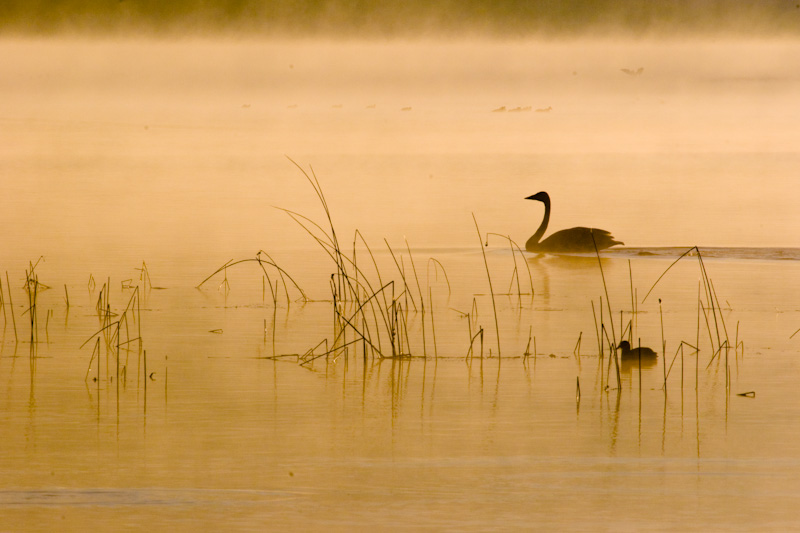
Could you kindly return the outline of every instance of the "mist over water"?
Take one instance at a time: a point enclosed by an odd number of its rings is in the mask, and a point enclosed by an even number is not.
[[[0,8],[0,29],[18,33],[53,33],[76,32],[106,33],[129,32],[179,35],[204,33],[221,35],[254,34],[273,36],[324,35],[340,37],[437,36],[477,35],[499,37],[602,35],[674,35],[723,34],[772,36],[777,35],[797,35],[800,10],[796,2],[781,0],[748,0],[733,2],[722,0],[681,0],[666,2],[651,2],[644,0],[564,0],[560,2],[503,0],[488,2],[481,0],[440,0],[429,2],[418,0],[396,3],[363,0],[356,2],[340,0],[213,0],[209,1],[177,0],[168,3],[124,0],[118,2],[54,0],[46,2],[27,2],[23,0],[7,0]]]
[[[0,193],[2,329],[0,340],[0,524],[19,530],[83,530],[88,520],[102,528],[237,529],[661,529],[671,530],[794,529],[800,474],[800,412],[795,401],[800,285],[798,150],[800,42],[793,38],[796,3],[636,2],[441,3],[221,2],[34,4],[11,1],[0,6]],[[544,217],[542,204],[524,198],[547,190],[553,209],[546,235],[578,225],[606,229],[626,244],[597,254],[543,255],[516,253],[501,233],[523,246]],[[326,211],[303,171],[317,177],[348,265],[358,263],[356,302],[330,255],[296,221],[327,227]],[[609,345],[624,338],[660,352],[641,365],[627,357],[616,373]],[[228,260],[277,261],[292,281],[254,261],[231,266],[199,284]],[[369,304],[386,306],[370,317],[353,311]],[[381,312],[395,319],[382,330]]]
[[[165,252],[184,249],[235,252],[255,246],[286,247],[302,242],[302,232],[268,230],[285,226],[285,215],[272,206],[314,213],[316,200],[286,156],[316,169],[338,221],[350,233],[356,227],[377,239],[406,237],[417,246],[472,246],[471,214],[522,243],[542,220],[541,204],[522,199],[543,189],[553,197],[552,230],[584,224],[609,229],[629,246],[797,246],[799,195],[794,179],[798,163],[794,131],[799,115],[794,100],[800,81],[800,47],[792,42],[570,41],[348,42],[308,40],[268,41],[4,40],[3,106],[0,156],[7,179],[0,220],[24,257],[78,238],[93,247]],[[620,70],[641,68],[642,75],[629,75]]]

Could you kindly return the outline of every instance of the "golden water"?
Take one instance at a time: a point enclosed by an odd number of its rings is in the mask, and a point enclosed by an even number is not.
[[[11,530],[82,530],[90,523],[105,529],[582,529],[796,529],[800,460],[796,355],[800,324],[797,247],[797,93],[800,46],[781,42],[615,42],[409,43],[5,40],[0,45],[0,214],[5,312],[0,357],[0,527]],[[317,172],[347,253],[356,227],[367,237],[385,278],[400,278],[382,239],[387,238],[410,278],[409,243],[423,292],[430,286],[434,313],[408,312],[412,358],[378,360],[355,351],[301,366],[293,358],[333,335],[329,280],[335,264],[277,205],[325,221],[318,199],[286,155]],[[523,243],[540,222],[541,205],[522,199],[542,189],[554,197],[550,231],[578,225],[605,227],[634,250],[605,253],[601,264],[613,310],[611,321],[597,257],[528,257],[515,263],[506,242],[492,236],[487,251],[498,316],[497,329],[473,212],[483,232],[499,232]],[[100,287],[110,279],[110,307],[120,313],[138,283],[147,376],[137,342],[121,352],[122,377],[104,351],[85,379],[93,344],[80,348],[101,326],[95,309]],[[636,320],[636,339],[657,350],[665,336],[667,357],[650,367],[623,366],[620,389],[608,358],[599,359],[593,306],[598,314],[602,295],[605,325]],[[218,275],[198,290],[195,286],[225,261],[253,256],[266,249],[316,301],[274,304],[257,267],[244,264],[228,270],[229,293]],[[699,244],[726,323],[697,326],[698,260],[687,256],[642,300],[657,278],[686,248]],[[31,349],[24,271],[42,255],[35,272],[47,286],[37,300],[38,340]],[[711,358],[718,329],[740,348]],[[469,335],[484,328],[484,352],[468,359]],[[431,256],[445,265],[453,292],[427,261]],[[157,288],[146,288],[139,279],[143,259]],[[701,355],[677,351],[681,341],[698,343]],[[532,107],[532,111],[491,113],[499,107]],[[17,341],[4,271],[9,274]],[[511,282],[515,264],[521,273],[519,290]],[[664,393],[664,360],[672,364]],[[619,71],[644,66],[641,77]],[[639,312],[631,315],[631,285]]]

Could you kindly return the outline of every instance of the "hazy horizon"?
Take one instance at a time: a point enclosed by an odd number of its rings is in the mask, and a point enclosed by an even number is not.
[[[41,1],[7,0],[0,5],[0,35],[122,34],[191,35],[221,35],[368,37],[471,36],[504,37],[633,36],[679,36],[724,35],[744,37],[800,36],[800,4],[794,1],[776,0],[738,2],[733,3],[720,0],[678,0],[666,2],[599,0],[588,2],[579,0],[522,2],[511,0],[489,2],[477,0],[425,2],[419,1],[386,4],[380,2],[332,0],[259,1],[255,0],[221,0],[209,1],[177,0],[169,3],[122,0],[115,2],[61,0]]]

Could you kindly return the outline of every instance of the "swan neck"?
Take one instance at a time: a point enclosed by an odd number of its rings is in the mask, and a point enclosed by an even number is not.
[[[526,243],[526,250],[531,251],[535,250],[546,230],[549,222],[551,206],[549,198],[545,198],[543,201],[545,209],[544,217],[537,231],[530,237]]]

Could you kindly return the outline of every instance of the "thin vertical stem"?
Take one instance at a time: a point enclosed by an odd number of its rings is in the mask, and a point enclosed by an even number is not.
[[[474,213],[472,215],[478,235],[487,275],[493,307],[496,329],[498,356],[499,359],[501,356],[500,340],[499,323],[497,313],[496,305],[490,273],[481,235]]]

